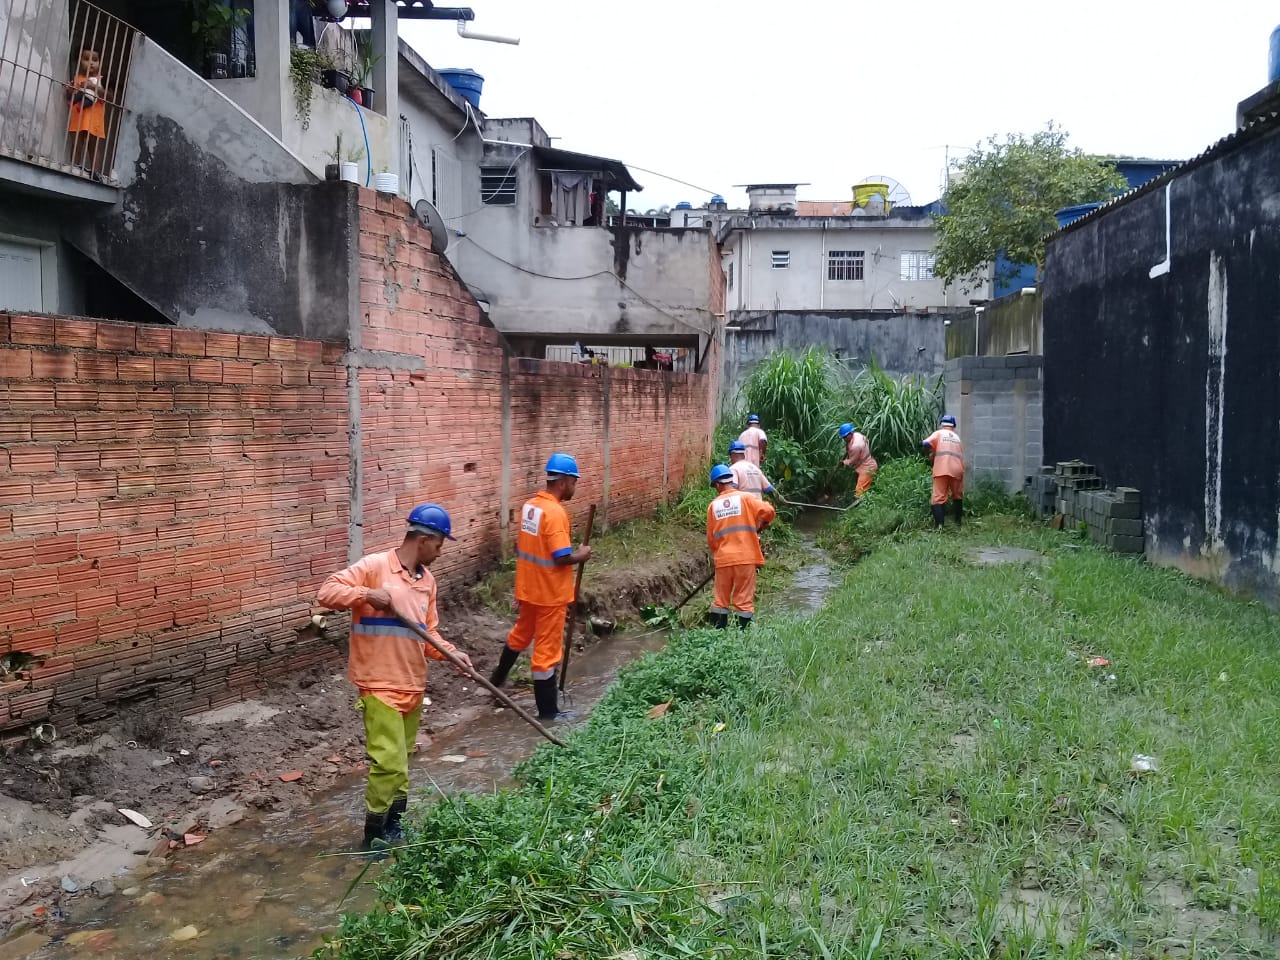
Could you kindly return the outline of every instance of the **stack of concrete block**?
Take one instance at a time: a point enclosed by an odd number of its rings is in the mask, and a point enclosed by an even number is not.
[[[1051,516],[1056,512],[1057,479],[1054,466],[1043,466],[1040,473],[1027,478],[1024,488],[1024,494],[1035,509],[1038,516],[1042,518]]]
[[[1108,491],[1092,465],[1077,461],[1057,463],[1052,478],[1056,486],[1056,508],[1068,521],[1084,525],[1090,540],[1118,552],[1139,554],[1145,552],[1140,490],[1128,486]]]

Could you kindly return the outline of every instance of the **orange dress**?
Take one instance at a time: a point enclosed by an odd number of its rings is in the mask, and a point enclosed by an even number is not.
[[[69,106],[68,133],[85,133],[98,138],[105,139],[105,103],[103,97],[101,76],[94,78],[98,84],[98,94],[93,104],[87,106],[73,100]],[[90,78],[84,74],[77,74],[73,86],[76,90]]]

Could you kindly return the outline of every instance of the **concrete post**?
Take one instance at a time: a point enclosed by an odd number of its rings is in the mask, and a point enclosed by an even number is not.
[[[663,445],[663,485],[664,497],[670,496],[669,477],[670,450],[671,434],[671,410],[670,406],[671,384],[671,375],[667,373],[662,373],[663,385],[664,424]]]
[[[253,19],[256,68],[256,79],[252,81],[260,92],[261,114],[255,117],[270,133],[282,140],[286,121],[292,119],[292,85],[289,77],[290,53],[293,37],[289,34],[290,16],[289,4],[280,0],[254,0]],[[234,82],[243,83],[250,81],[240,80]]]
[[[500,388],[501,444],[499,527],[501,543],[501,555],[504,560],[509,558],[512,547],[510,538],[511,500],[512,446],[513,439],[511,401],[510,366],[510,352],[504,348],[502,360]]]
[[[375,111],[386,116],[392,135],[391,148],[388,152],[388,171],[400,175],[399,164],[400,150],[398,142],[399,133],[398,82],[398,14],[395,0],[373,0],[370,7],[372,18],[371,38],[373,55],[379,59],[372,72],[371,82],[375,91],[374,97]]]
[[[602,500],[599,512],[602,529],[608,529],[608,507],[610,495],[610,481],[611,463],[610,448],[611,434],[610,425],[611,421],[610,410],[610,379],[608,366],[601,367],[602,375],[603,415],[603,461]]]

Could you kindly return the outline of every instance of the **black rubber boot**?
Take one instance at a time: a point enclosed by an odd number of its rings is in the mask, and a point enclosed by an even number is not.
[[[751,625],[753,621],[753,618],[740,615],[736,617],[739,630],[747,630]]]
[[[932,505],[932,514],[935,529],[942,529],[945,518],[945,505],[938,505]]]
[[[385,844],[387,839],[385,833],[386,813],[376,813],[366,812],[363,841],[361,848],[366,851],[374,850],[376,846]]]
[[[547,679],[534,679],[534,691],[539,719],[545,722],[568,722],[576,719],[576,714],[570,711],[563,711],[559,709],[559,701],[556,676]]]
[[[728,613],[709,612],[708,617],[712,626],[717,629],[726,629],[728,621]]]
[[[402,819],[407,807],[407,798],[398,798],[393,802],[386,815],[383,831],[383,837],[389,843],[400,843],[404,838]]]
[[[500,655],[498,663],[490,677],[490,682],[495,686],[501,686],[506,680],[519,655],[517,651],[512,650],[504,642]]]
[[[962,525],[963,515],[963,500],[959,498],[953,500],[953,514],[955,522],[958,527]]]

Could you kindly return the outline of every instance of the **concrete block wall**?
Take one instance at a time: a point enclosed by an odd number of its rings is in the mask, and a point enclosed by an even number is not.
[[[1021,491],[1028,477],[1039,472],[1043,456],[1043,358],[1029,354],[1003,357],[962,357],[946,361],[944,372],[946,410],[957,417],[959,433],[964,443],[967,479],[992,478],[999,481],[1011,492]]]

